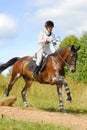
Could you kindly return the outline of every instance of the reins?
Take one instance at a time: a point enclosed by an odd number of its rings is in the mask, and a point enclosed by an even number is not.
[[[66,66],[70,66],[69,65],[63,58],[58,51],[58,55],[63,62],[64,62]]]
[[[60,58],[65,64],[65,65],[69,67],[71,65],[75,65],[73,64],[68,63],[70,62],[67,63],[60,54],[61,53],[57,52],[59,57],[60,57]],[[69,60],[69,56],[68,54],[68,58]],[[76,63],[76,62],[75,61],[75,63]]]
[[[55,41],[60,42],[60,37],[61,36],[57,36],[57,37],[49,42],[49,44],[52,43],[55,39]],[[44,44],[44,46],[40,48],[37,52],[37,53],[46,46]],[[59,40],[57,40],[58,38]],[[44,42],[45,42],[45,41],[44,40]],[[39,43],[38,42],[38,44],[39,44]]]

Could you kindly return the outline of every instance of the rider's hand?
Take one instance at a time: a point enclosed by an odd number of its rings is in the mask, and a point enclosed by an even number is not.
[[[46,40],[45,44],[49,44],[49,42],[50,41]]]

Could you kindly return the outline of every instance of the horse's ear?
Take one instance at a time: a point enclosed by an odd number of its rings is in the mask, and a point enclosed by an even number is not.
[[[76,50],[77,52],[80,48],[80,47],[79,45]]]
[[[80,48],[80,46],[79,46],[76,48],[73,44],[71,47],[71,51],[74,51],[75,52],[79,50]]]
[[[71,46],[71,51],[74,51],[75,49],[74,45]]]

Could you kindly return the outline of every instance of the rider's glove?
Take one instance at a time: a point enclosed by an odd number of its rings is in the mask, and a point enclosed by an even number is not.
[[[57,43],[55,42],[53,42],[53,46],[57,46]]]
[[[45,44],[49,44],[49,42],[50,41],[46,40]]]
[[[53,42],[53,45],[56,51],[58,48],[58,46],[56,42]]]

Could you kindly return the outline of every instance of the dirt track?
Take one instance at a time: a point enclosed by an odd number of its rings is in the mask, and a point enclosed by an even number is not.
[[[22,120],[34,122],[38,122],[51,123],[58,125],[60,125],[72,128],[72,130],[87,130],[87,116],[78,115],[68,114],[62,114],[58,112],[48,112],[36,109],[37,108],[30,108],[30,107],[26,109],[23,109],[16,107],[0,106],[0,116],[3,117],[1,116],[9,117],[13,119]]]

